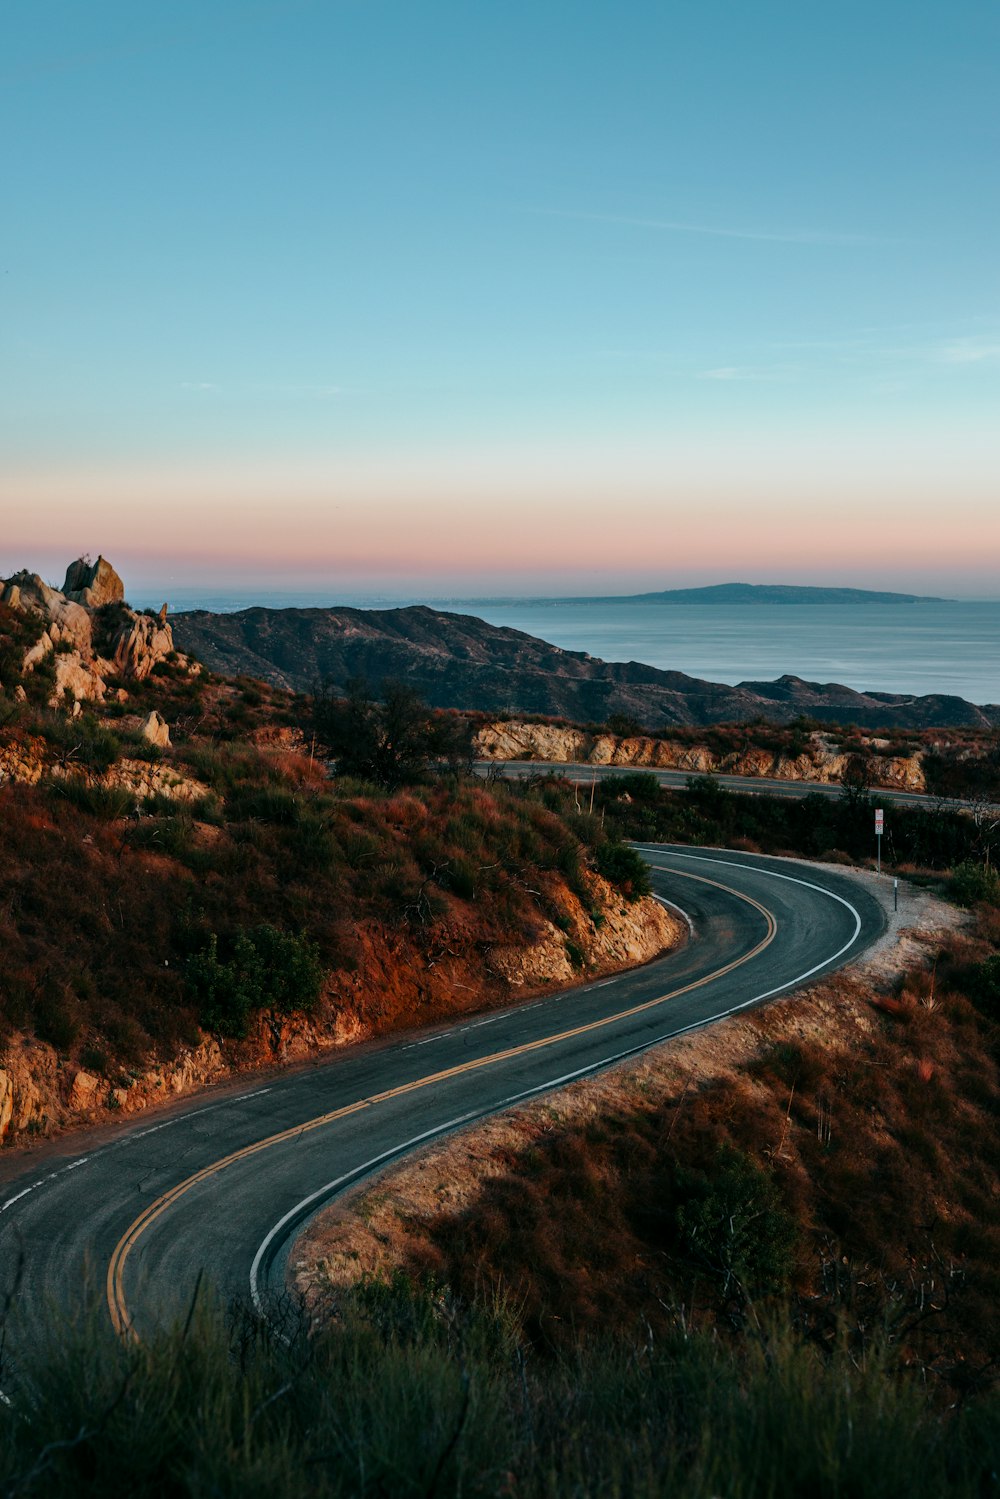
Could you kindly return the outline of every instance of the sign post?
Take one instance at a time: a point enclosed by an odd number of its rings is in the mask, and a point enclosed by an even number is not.
[[[875,811],[875,832],[877,843],[877,872],[880,876],[881,870],[881,843],[884,827],[884,812],[882,808],[877,808]]]

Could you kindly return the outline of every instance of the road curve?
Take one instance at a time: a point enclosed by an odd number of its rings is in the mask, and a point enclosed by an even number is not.
[[[206,1095],[162,1114],[6,1159],[0,1180],[0,1297],[17,1280],[13,1339],[33,1336],[52,1302],[72,1307],[96,1284],[118,1329],[141,1334],[186,1307],[201,1273],[225,1295],[253,1293],[262,1303],[283,1285],[288,1251],[307,1220],[341,1190],[430,1139],[741,1009],[764,1003],[854,959],[884,931],[885,915],[879,902],[850,875],[800,863],[716,850],[645,845],[657,896],[688,915],[692,938],[676,952],[636,970],[515,1006],[369,1045],[241,1089]]]
[[[673,790],[687,790],[689,781],[704,774],[696,771],[639,766],[601,765],[579,762],[489,760],[476,762],[475,769],[480,776],[500,772],[506,777],[522,779],[537,775],[558,774],[588,787],[594,779],[641,774],[654,776],[663,788]],[[844,794],[841,783],[793,781],[710,772],[711,780],[725,789],[745,794],[776,796],[795,799],[818,795],[837,800]],[[955,810],[967,809],[974,804],[963,800],[897,789],[873,787],[870,796],[879,804],[921,806],[930,810],[944,809]]]

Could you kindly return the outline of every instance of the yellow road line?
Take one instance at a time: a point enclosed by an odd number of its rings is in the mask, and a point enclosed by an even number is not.
[[[298,1137],[367,1108],[464,1074],[594,1031],[639,1014],[721,978],[758,955],[772,942],[777,930],[776,918],[763,904],[743,892],[703,876],[671,869],[669,873],[723,890],[757,909],[764,917],[768,928],[765,937],[749,952],[705,976],[671,992],[600,1019],[447,1068],[342,1107],[248,1145],[201,1169],[151,1202],[122,1235],[110,1259],[106,1280],[106,1295],[112,1321],[118,1334],[135,1336],[124,1293],[124,1267],[135,1244],[148,1228],[191,1188],[236,1163],[273,1146]]]

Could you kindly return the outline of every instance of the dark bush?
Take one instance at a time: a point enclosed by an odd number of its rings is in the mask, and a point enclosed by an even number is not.
[[[633,717],[622,713],[611,713],[606,720],[605,727],[608,733],[621,737],[634,737],[643,734],[643,728],[639,721]]]
[[[435,763],[454,769],[465,768],[471,763],[471,727],[465,719],[454,715],[433,713],[404,682],[384,681],[380,701],[373,695],[367,682],[359,678],[348,681],[344,697],[339,697],[326,686],[316,692],[313,714],[315,728],[336,761],[339,774],[357,777],[389,790],[418,780]]]
[[[685,1169],[677,1174],[678,1201],[675,1216],[678,1238],[685,1252],[719,1281],[724,1296],[736,1287],[748,1294],[776,1289],[788,1281],[792,1268],[792,1252],[796,1238],[795,1221],[782,1205],[780,1195],[772,1177],[741,1152],[723,1146],[709,1171]]]
[[[240,931],[225,944],[225,957],[220,957],[218,935],[211,933],[204,948],[188,957],[185,974],[188,993],[206,1029],[237,1038],[245,1036],[251,1015],[265,1006],[285,1013],[296,1010],[310,1011],[319,995],[323,974],[317,947],[305,937],[283,932],[265,923],[247,931]]]
[[[969,906],[986,901],[1000,904],[1000,878],[994,870],[971,860],[965,860],[955,868],[950,883],[950,891],[954,899],[963,906]]]
[[[621,890],[628,900],[632,901],[651,893],[651,884],[648,866],[639,853],[629,845],[609,839],[597,849],[596,860],[598,871],[604,878]]]
[[[1000,954],[996,954],[980,962],[969,966],[955,976],[961,980],[961,986],[976,1007],[991,1020],[1000,1022]]]

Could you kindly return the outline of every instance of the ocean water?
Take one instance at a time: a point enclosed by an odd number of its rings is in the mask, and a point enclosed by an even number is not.
[[[486,602],[472,600],[437,605],[450,611],[475,614],[491,623],[519,629],[567,649],[580,650],[609,661],[636,661],[722,683],[772,679],[787,673],[821,683],[836,682],[855,689],[918,695],[946,692],[980,704],[1000,702],[1000,601],[893,605],[705,605],[593,603]]]
[[[311,592],[234,592],[188,589],[171,594],[171,610],[203,608],[224,613],[257,605],[272,607],[398,607],[401,603],[424,602],[448,612],[473,614],[493,624],[516,628],[566,649],[582,651],[609,661],[634,661],[718,682],[767,681],[788,673],[821,683],[836,682],[855,689],[918,695],[937,693],[953,694],[981,704],[1000,704],[1000,601],[893,605],[684,605],[518,601],[390,599],[360,595],[347,598]],[[158,607],[162,599],[151,595],[133,600],[140,606]]]

